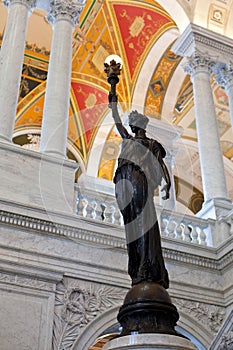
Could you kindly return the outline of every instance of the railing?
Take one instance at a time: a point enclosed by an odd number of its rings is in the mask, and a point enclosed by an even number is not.
[[[119,210],[114,196],[99,193],[88,190],[85,189],[85,192],[77,186],[76,189],[76,213],[86,218],[92,219],[100,221],[123,226],[123,219],[121,214]]]
[[[217,243],[219,243],[220,231],[223,240],[232,235],[233,235],[233,211],[229,212],[227,216],[223,217],[218,221],[211,219],[204,219],[191,215],[184,214],[168,210],[156,205],[156,210],[162,236],[168,238],[204,246],[213,246]],[[123,219],[116,202],[114,195],[106,194],[76,186],[76,213],[81,216],[91,220],[123,226]]]
[[[195,244],[205,245],[212,246],[212,239],[209,221],[204,219],[197,218],[194,216],[173,212],[163,209],[160,216],[160,222],[161,234],[162,236],[187,242]]]

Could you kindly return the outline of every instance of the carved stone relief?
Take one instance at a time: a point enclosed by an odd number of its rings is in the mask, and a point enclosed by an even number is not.
[[[229,332],[228,334],[224,334],[221,339],[221,342],[219,350],[233,350],[233,331]]]
[[[0,283],[5,283],[7,284],[20,286],[25,287],[41,289],[42,290],[53,291],[53,283],[51,283],[39,280],[40,279],[35,279],[19,276],[21,275],[9,274],[1,272],[0,273]]]
[[[203,303],[188,300],[174,299],[173,300],[174,304],[178,307],[178,311],[182,311],[183,313],[188,314],[192,317],[197,320],[197,322],[202,324],[214,335],[217,333],[224,319],[225,315],[225,308],[214,305]]]
[[[71,349],[79,335],[80,335],[86,326],[96,317],[115,305],[121,304],[126,291],[114,287],[98,284],[84,282],[73,279],[65,278],[62,282],[58,284],[57,288],[55,304],[54,329],[53,334],[53,350],[67,350]]]

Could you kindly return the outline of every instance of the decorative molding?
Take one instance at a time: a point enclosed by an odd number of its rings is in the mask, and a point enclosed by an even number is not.
[[[215,63],[215,62],[212,57],[203,54],[197,51],[190,57],[186,59],[188,60],[182,65],[184,69],[185,73],[190,74],[191,76],[195,75],[195,73],[202,71],[208,72],[210,75],[212,72],[212,68],[214,67]]]
[[[86,283],[72,279],[65,278],[62,282],[57,285],[57,289],[55,301],[54,327],[53,330],[53,349],[55,350],[72,349],[77,339],[86,326],[95,318],[100,315],[105,311],[116,305],[121,304],[125,295],[125,291],[117,288],[94,284],[95,283]]]
[[[184,57],[189,57],[197,50],[203,53],[203,54],[216,55],[216,61],[222,62],[226,63],[231,60],[233,53],[233,43],[231,39],[212,31],[194,24],[190,23],[185,30],[172,47],[172,51],[177,54]]]
[[[222,259],[218,261],[218,268],[221,270],[225,268],[233,263],[233,250],[231,251],[229,251],[229,253],[225,255],[221,258]]]
[[[0,283],[4,283],[12,285],[16,285],[24,287],[28,287],[30,288],[50,291],[54,291],[54,283],[51,283],[43,281],[36,279],[23,277],[15,274],[11,274],[1,273],[0,271]]]
[[[81,228],[76,228],[76,227],[53,223],[53,222],[13,213],[0,210],[0,223],[23,229],[45,234],[55,235],[67,238],[77,242],[83,241],[89,244],[100,245],[114,249],[122,249],[126,250],[126,243],[124,238],[109,235]],[[199,255],[191,254],[188,252],[177,251],[177,249],[164,248],[163,250],[165,259],[167,259],[195,265],[204,268],[217,270],[221,270],[233,263],[233,251],[230,251],[224,255],[221,259],[209,258],[201,256],[201,250]],[[102,223],[103,227],[116,228],[119,226],[106,223]],[[98,222],[92,220],[94,226]],[[162,239],[166,241],[166,237]],[[86,220],[90,223],[92,221]],[[173,241],[177,243],[177,240]],[[182,245],[182,242],[178,242]]]
[[[70,239],[79,241],[79,240],[106,246],[125,249],[126,247],[125,240],[122,238],[115,237],[82,229],[55,223],[48,221],[21,215],[3,211],[0,211],[0,221],[1,223],[15,226],[20,227],[27,230],[27,229],[48,234],[52,234],[61,236],[66,237]]]
[[[232,63],[227,64],[229,65],[225,65],[218,67],[220,68],[216,68],[216,73],[217,73],[214,78],[218,85],[226,89],[226,91],[232,86],[233,82],[233,67]]]
[[[77,1],[71,0],[52,0],[50,4],[50,11],[46,17],[49,23],[54,24],[55,21],[60,19],[69,21],[72,25],[73,26],[78,24],[78,21],[81,13],[85,5],[86,0],[75,0]]]
[[[221,342],[219,350],[232,350],[233,348],[233,331],[229,332],[231,333],[225,334],[223,335],[221,339]]]
[[[228,315],[220,329],[218,333],[215,337],[209,349],[210,350],[232,350],[233,348],[233,311],[230,311],[232,312]]]
[[[30,12],[36,7],[36,4],[37,0],[4,0],[2,1],[4,5],[8,8],[13,4],[20,4],[26,6]]]
[[[183,299],[173,298],[172,300],[178,309],[178,313],[179,311],[181,312],[187,315],[187,314],[196,319],[197,323],[201,324],[211,331],[212,334],[216,334],[218,331],[223,322],[225,315],[225,308],[214,305],[198,302]]]
[[[163,251],[165,259],[171,259],[169,260],[196,265],[203,268],[207,268],[217,270],[219,270],[219,263],[217,260],[200,256],[197,256],[193,254],[188,253],[188,254],[174,250],[163,248]],[[232,253],[232,257],[233,259],[233,255]]]

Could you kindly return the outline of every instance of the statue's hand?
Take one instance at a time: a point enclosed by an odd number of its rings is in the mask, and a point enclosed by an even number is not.
[[[117,105],[118,99],[116,94],[112,94],[110,91],[108,97],[109,104],[109,108],[112,108]]]
[[[169,193],[171,185],[170,184],[166,184],[162,189],[161,191],[165,191],[165,195],[161,198],[165,200],[169,198]]]

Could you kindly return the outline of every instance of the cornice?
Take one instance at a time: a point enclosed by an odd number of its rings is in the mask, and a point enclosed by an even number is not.
[[[39,160],[40,162],[51,163],[59,165],[59,166],[64,165],[69,168],[77,170],[79,166],[78,163],[72,160],[61,158],[63,157],[53,156],[44,153],[32,151],[33,150],[23,148],[22,146],[16,144],[4,142],[0,142],[0,148],[2,151],[6,151],[10,152],[14,154],[21,155],[31,158]]]
[[[181,36],[177,39],[176,43],[172,46],[172,51],[181,56],[186,57],[190,57],[195,51],[199,51],[203,53],[203,54],[207,53],[216,57],[216,60],[227,63],[232,58],[233,52],[233,40],[225,36],[219,34],[210,30],[191,23],[187,27]]]
[[[16,227],[22,230],[29,231],[33,231],[38,233],[47,234],[69,239],[77,243],[81,242],[94,245],[103,246],[110,249],[122,249],[126,251],[126,244],[124,238],[94,231],[96,223],[93,222],[93,230],[89,230],[84,228],[76,227],[60,224],[45,220],[31,217],[24,215],[9,212],[1,210],[0,213],[0,223],[4,225]],[[174,244],[176,245],[175,249],[165,247],[163,248],[164,258],[183,264],[189,264],[208,269],[218,270],[220,271],[233,263],[233,251],[228,251],[226,254],[219,258],[217,255],[217,249],[210,248],[212,257],[207,257],[202,255],[203,252],[201,248],[198,254],[189,253],[192,248],[192,244],[189,245],[189,249],[186,251],[178,251],[177,241],[174,239]],[[113,232],[115,228],[120,229],[115,225],[102,223],[103,230],[109,231],[111,227]],[[178,243],[182,246],[182,241]],[[195,250],[197,253],[197,247],[195,246]],[[171,239],[169,241],[171,244]]]

